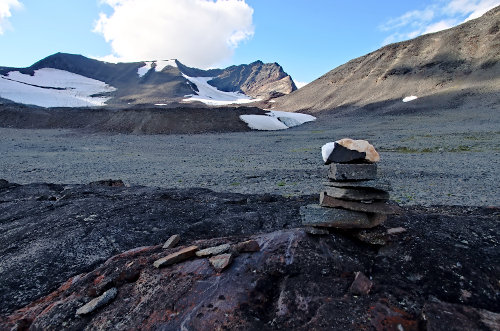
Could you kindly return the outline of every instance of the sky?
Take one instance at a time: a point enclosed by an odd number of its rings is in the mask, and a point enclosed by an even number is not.
[[[478,17],[488,10],[500,4],[500,0],[381,0],[377,1],[301,0],[43,0],[0,0],[0,66],[25,67],[55,52],[79,54],[103,60],[127,62],[176,58],[186,65],[202,68],[224,67],[235,64],[250,63],[257,60],[279,63],[299,85],[310,82],[345,62],[373,51],[387,44],[413,38],[423,34],[439,31]]]

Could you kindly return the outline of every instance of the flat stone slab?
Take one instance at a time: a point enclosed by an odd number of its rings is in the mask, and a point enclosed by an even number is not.
[[[171,265],[185,260],[190,258],[194,256],[196,251],[198,250],[198,246],[190,246],[185,248],[184,248],[179,251],[175,253],[173,253],[163,258],[157,260],[152,264],[157,268],[159,268]]]
[[[207,248],[200,250],[196,252],[196,256],[201,257],[205,257],[209,256],[216,255],[227,252],[230,248],[230,244],[223,244],[221,245]]]
[[[256,240],[249,240],[247,241],[241,242],[235,245],[234,248],[237,252],[255,252],[260,251],[260,246]]]
[[[365,228],[372,228],[382,223],[387,219],[387,215],[376,214],[372,214],[336,208],[327,208],[314,204],[310,205],[300,207],[300,212],[302,219],[302,224],[306,226],[342,228],[346,229]]]
[[[320,192],[320,205],[323,207],[337,208],[341,208],[356,211],[370,213],[376,213],[388,215],[393,214],[399,214],[403,211],[399,206],[389,205],[387,203],[378,201],[369,203],[358,202],[358,201],[343,200],[329,196],[326,192]]]
[[[349,188],[362,188],[377,189],[387,191],[392,191],[392,187],[389,181],[381,179],[375,179],[373,180],[368,180],[346,181],[333,181],[335,180],[324,181],[323,184],[325,186],[342,187]]]
[[[220,272],[227,268],[231,263],[233,258],[233,254],[231,253],[227,253],[225,254],[217,255],[209,258],[209,261],[214,268],[217,272]]]
[[[344,199],[349,200],[360,201],[383,200],[389,200],[389,193],[385,192],[386,191],[371,189],[349,188],[325,187],[324,192],[329,196],[333,198]]]
[[[180,236],[176,234],[174,235],[173,235],[164,243],[163,248],[166,249],[172,248],[176,246],[180,240]]]
[[[86,315],[107,304],[115,298],[118,292],[116,288],[111,288],[105,292],[100,296],[96,298],[95,298],[83,306],[79,308],[76,312],[76,315]]]
[[[335,163],[331,163],[329,169],[328,178],[339,181],[354,180],[374,180],[377,176],[377,166],[375,163],[369,164],[353,164]]]

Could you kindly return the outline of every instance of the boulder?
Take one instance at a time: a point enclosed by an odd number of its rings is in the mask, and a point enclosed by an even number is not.
[[[117,289],[113,287],[105,292],[100,296],[96,298],[95,298],[83,306],[79,308],[76,312],[76,315],[84,315],[88,314],[101,307],[107,304],[115,298],[117,294]]]
[[[352,200],[359,201],[384,200],[389,200],[389,195],[386,191],[372,189],[350,188],[324,187],[324,193],[329,196],[333,198]]]
[[[218,246],[210,247],[200,250],[196,252],[196,256],[201,257],[205,257],[215,255],[219,255],[219,254],[227,252],[230,248],[230,244],[223,244]]]
[[[370,291],[373,284],[372,281],[361,272],[355,272],[355,278],[349,289],[349,292],[355,295],[367,295]]]
[[[227,268],[231,263],[233,258],[233,256],[230,252],[225,254],[217,255],[209,258],[209,260],[214,269],[218,272],[220,272]]]
[[[302,223],[304,226],[323,227],[328,227],[348,229],[353,229],[372,228],[382,223],[387,219],[387,215],[366,213],[342,209],[330,208],[324,208],[318,205],[312,204],[313,205],[301,206],[300,211],[302,218]]]
[[[323,207],[338,208],[342,208],[355,211],[371,213],[376,213],[389,215],[392,214],[400,214],[402,210],[400,207],[394,205],[390,205],[384,202],[376,201],[378,202],[367,203],[359,202],[355,201],[343,200],[331,197],[325,192],[320,192],[320,205]]]
[[[184,248],[179,251],[175,253],[173,253],[163,258],[157,260],[152,264],[157,268],[159,268],[171,265],[188,259],[195,255],[195,253],[198,249],[198,247],[196,246],[190,246],[185,248]]]
[[[174,234],[176,235],[173,235],[164,243],[163,248],[166,249],[172,248],[176,246],[180,240],[180,236],[178,234]]]
[[[376,178],[377,174],[377,165],[373,163],[374,164],[350,164],[334,163],[330,165],[328,174],[328,178],[332,180],[339,181],[344,181],[367,180],[372,180]]]
[[[380,161],[380,156],[373,146],[365,140],[354,140],[349,138],[345,138],[340,140],[322,145],[322,153],[323,159],[326,165],[333,163],[361,163],[368,162],[372,163]]]

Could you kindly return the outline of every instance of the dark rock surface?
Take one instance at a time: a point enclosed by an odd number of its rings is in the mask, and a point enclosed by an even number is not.
[[[335,163],[331,163],[329,167],[328,176],[331,180],[340,181],[368,180],[373,180],[377,178],[377,164],[373,163],[369,164],[351,164]]]
[[[335,144],[334,148],[326,160],[325,165],[333,163],[361,163],[365,160],[366,154],[365,152],[360,152],[356,150],[352,150],[343,146],[339,144]]]
[[[302,229],[281,230],[249,236],[241,235],[219,238],[185,241],[184,245],[195,245],[203,248],[250,239],[256,240],[262,249],[258,252],[238,254],[225,271],[217,273],[206,258],[195,258],[161,269],[154,268],[152,262],[168,253],[160,245],[138,248],[116,255],[94,269],[72,277],[52,293],[1,319],[1,328],[62,329],[163,329],[167,330],[246,329],[284,329],[401,330],[448,330],[449,324],[438,323],[444,307],[451,316],[443,316],[462,320],[462,325],[484,330],[494,330],[500,309],[498,282],[500,268],[496,262],[500,259],[498,209],[450,207],[414,208],[399,216],[393,216],[382,227],[406,227],[407,232],[392,236],[385,246],[374,248],[355,239],[346,232],[334,232],[320,237],[307,235]],[[119,294],[109,304],[83,317],[74,316],[78,308],[115,286]],[[352,295],[349,291],[357,272],[362,272],[373,283],[370,291],[362,296]],[[221,196],[211,202],[225,205]],[[9,295],[20,289],[8,289]],[[123,190],[145,190],[140,187]],[[185,205],[185,212],[193,209]]]
[[[132,248],[161,244],[174,233],[182,237],[180,244],[196,239],[233,235],[245,235],[285,228],[300,226],[299,206],[313,201],[313,197],[284,198],[279,196],[214,193],[207,189],[158,189],[143,187],[117,187],[86,185],[31,184],[22,186],[10,184],[0,190],[0,284],[0,313],[5,313],[25,305],[55,289],[58,285],[77,274],[91,270],[111,256]]]
[[[240,115],[257,114],[264,115],[266,111],[253,107],[217,107],[213,108],[199,107],[188,107],[184,106],[166,109],[152,107],[119,109],[55,108],[44,109],[19,105],[0,105],[0,127],[28,129],[50,129],[57,128],[76,129],[87,132],[125,133],[130,134],[184,134],[216,132],[231,132],[250,131],[246,123],[240,120]]]

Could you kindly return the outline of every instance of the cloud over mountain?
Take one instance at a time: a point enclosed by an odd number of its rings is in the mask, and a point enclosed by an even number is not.
[[[136,61],[154,59],[165,59],[178,58],[190,65],[204,68],[215,65],[231,57],[235,48],[243,41],[252,37],[254,32],[254,27],[252,22],[253,10],[244,0],[102,0],[114,11],[108,15],[102,12],[96,24],[94,31],[103,35],[106,41],[110,43],[115,57],[125,61]]]
[[[0,0],[0,35],[2,35],[10,26],[8,19],[12,14],[11,13],[11,9],[17,9],[22,7],[21,3],[17,0]]]
[[[379,27],[382,31],[392,32],[383,42],[383,45],[403,40],[414,38],[420,35],[431,33],[447,29],[469,20],[477,18],[483,15],[484,13],[500,4],[500,0],[436,0],[431,4],[422,9],[409,11],[398,17],[390,19]]]

